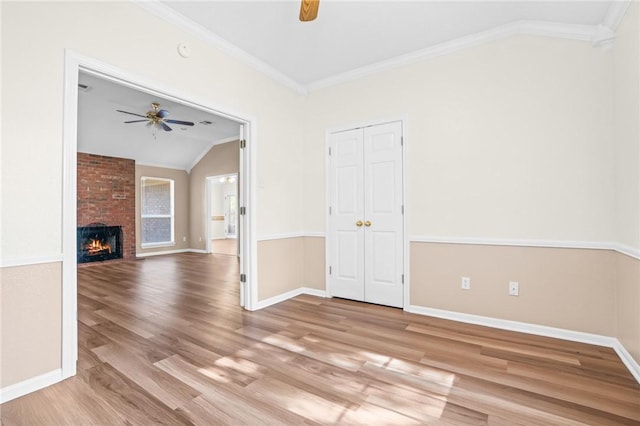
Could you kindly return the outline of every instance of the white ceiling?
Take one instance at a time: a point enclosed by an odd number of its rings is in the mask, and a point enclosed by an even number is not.
[[[93,154],[132,159],[138,164],[151,165],[188,170],[216,143],[227,142],[238,138],[240,125],[234,121],[155,96],[82,72],[79,77],[79,83],[90,87],[86,90],[79,89],[78,104],[78,151]],[[148,126],[143,122],[125,124],[124,122],[143,118],[118,112],[122,110],[144,115],[151,109],[151,102],[158,102],[161,108],[170,112],[169,119],[195,122],[193,127],[173,124],[167,124],[173,129],[169,132]],[[201,124],[206,120],[211,121],[211,125]]]
[[[415,52],[431,48],[462,38],[518,23],[563,24],[557,31],[587,33],[601,24],[609,24],[607,17],[612,1],[353,1],[321,0],[318,17],[315,21],[303,23],[298,20],[299,0],[284,1],[178,1],[144,2],[141,5],[171,21],[186,26],[191,25],[192,31],[207,36],[228,49],[238,49],[236,53],[245,54],[306,88],[336,76]]]

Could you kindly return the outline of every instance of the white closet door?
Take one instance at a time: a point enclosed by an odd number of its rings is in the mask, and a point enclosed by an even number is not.
[[[332,204],[331,209],[331,257],[330,261],[332,278],[331,292],[332,296],[364,301],[364,226],[362,225],[364,208],[363,187],[363,133],[361,129],[357,129],[333,134],[331,140],[331,174],[330,179]]]
[[[403,307],[403,268],[404,260],[402,206],[402,127],[400,122],[374,126],[331,134],[330,145],[331,150],[329,183],[330,189],[330,226],[328,238],[330,246],[329,262],[331,269],[329,292],[333,296],[398,307]]]
[[[365,261],[365,301],[385,305],[399,307],[403,307],[403,266],[402,175],[402,130],[400,121],[381,125],[364,128],[364,179]]]

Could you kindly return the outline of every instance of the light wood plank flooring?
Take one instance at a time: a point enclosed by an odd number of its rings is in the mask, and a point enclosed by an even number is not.
[[[406,313],[402,310],[341,300],[302,296],[256,312],[245,312],[238,307],[238,265],[236,256],[182,254],[153,257],[138,261],[106,263],[79,268],[79,369],[76,377],[0,406],[2,425],[231,424],[329,424],[410,425],[623,425],[640,424],[640,388],[611,349],[491,329]]]

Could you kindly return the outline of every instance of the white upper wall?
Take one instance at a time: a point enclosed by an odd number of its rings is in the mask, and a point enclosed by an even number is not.
[[[462,237],[610,242],[614,235],[613,231],[612,72],[611,51],[592,47],[590,43],[524,36],[517,36],[311,93],[306,130],[305,183],[306,229],[321,232],[324,228],[325,130],[336,126],[403,115],[407,115],[409,234],[415,236]]]
[[[631,248],[640,249],[640,83],[640,5],[636,2],[632,2],[617,32],[616,41],[614,49],[614,80],[615,84],[614,101],[615,181],[616,195],[615,199],[616,213],[614,217],[616,236],[616,241]]]
[[[66,48],[145,78],[181,93],[187,93],[257,118],[258,181],[263,183],[258,189],[258,234],[293,232],[301,230],[301,212],[289,200],[300,198],[302,193],[301,170],[301,107],[304,99],[293,92],[186,33],[175,28],[132,3],[114,2],[1,2],[2,14],[1,42],[2,68],[2,200],[1,247],[3,258],[32,258],[42,256],[55,256],[61,253],[62,183],[63,68]],[[192,55],[187,59],[178,56],[176,46],[183,41],[191,47]]]

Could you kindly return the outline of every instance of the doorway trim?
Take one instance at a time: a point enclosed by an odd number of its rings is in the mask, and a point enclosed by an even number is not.
[[[408,311],[411,305],[410,300],[410,261],[408,228],[409,218],[409,203],[407,187],[407,173],[408,121],[408,114],[367,121],[363,121],[329,128],[325,130],[325,233],[325,250],[326,268],[325,272],[326,294],[327,297],[332,297],[331,288],[332,277],[330,271],[330,261],[332,253],[330,241],[331,235],[331,218],[329,212],[331,197],[331,189],[330,180],[331,168],[329,151],[331,144],[331,135],[334,133],[395,122],[400,122],[402,130],[402,193],[404,209],[404,213],[402,219],[403,247],[404,253],[403,259],[404,277],[403,300],[403,310]]]
[[[256,222],[256,180],[257,160],[255,156],[257,140],[257,121],[255,117],[190,93],[165,85],[144,76],[137,75],[93,58],[82,55],[66,48],[64,61],[63,108],[63,173],[62,244],[63,257],[62,274],[62,338],[61,359],[62,380],[75,375],[78,354],[77,315],[77,261],[76,257],[77,199],[77,136],[78,114],[78,81],[80,72],[86,72],[118,83],[139,90],[237,121],[240,125],[240,138],[246,140],[246,146],[240,153],[239,185],[243,194],[242,204],[247,207],[243,220],[243,240],[241,246],[241,258],[240,273],[246,275],[246,281],[240,292],[248,297],[243,299],[245,309],[254,310],[257,306],[257,241],[255,236]]]

